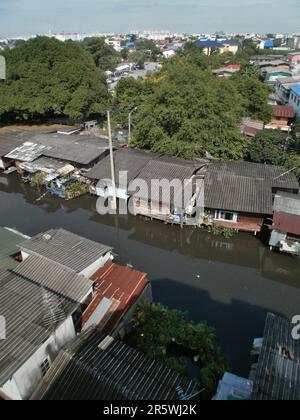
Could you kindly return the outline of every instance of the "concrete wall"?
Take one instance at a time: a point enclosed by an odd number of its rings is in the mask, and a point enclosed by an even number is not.
[[[69,317],[51,336],[23,365],[3,387],[4,393],[13,399],[20,400],[25,400],[29,399],[43,377],[41,367],[42,363],[48,358],[50,364],[53,363],[60,350],[69,342],[73,340],[76,336],[72,317]]]
[[[113,197],[113,190],[111,182],[109,182],[99,181],[96,186],[96,195],[103,198],[107,199],[109,197]],[[125,188],[116,188],[116,192],[117,198],[126,200],[130,197],[127,193],[127,189]]]
[[[300,118],[300,96],[296,95],[292,90],[290,94],[289,105],[292,106],[295,111],[297,115],[297,118]]]
[[[101,268],[110,260],[112,256],[111,252],[108,252],[108,253],[101,257],[92,264],[85,269],[80,273],[88,278],[90,278],[97,270]]]
[[[1,157],[0,160],[0,169],[3,170],[5,169],[5,166],[3,161]]]
[[[112,335],[113,337],[123,339],[125,335],[129,333],[131,330],[131,326],[130,322],[136,310],[140,303],[144,300],[153,301],[152,288],[150,281],[149,283],[141,295],[135,303],[128,311],[123,318],[119,325],[115,331]]]

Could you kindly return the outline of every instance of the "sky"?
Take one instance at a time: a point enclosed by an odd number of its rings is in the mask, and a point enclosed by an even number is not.
[[[266,33],[270,32],[287,33],[300,32],[300,0],[152,0],[0,0],[0,36],[31,35],[53,32],[104,32],[127,33],[133,30],[168,30],[174,32],[199,33],[212,33],[216,31],[235,32],[249,32]]]

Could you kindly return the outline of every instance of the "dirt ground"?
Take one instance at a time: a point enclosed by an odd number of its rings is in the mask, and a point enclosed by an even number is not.
[[[25,132],[44,131],[42,130],[48,131],[72,128],[75,126],[56,124],[42,124],[40,125],[11,125],[3,127],[0,127],[0,134],[2,133],[21,132],[19,131]]]

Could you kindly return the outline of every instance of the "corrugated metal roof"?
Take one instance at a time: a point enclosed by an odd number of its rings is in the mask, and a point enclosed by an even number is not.
[[[91,136],[75,135],[68,136],[56,134],[48,134],[46,135],[37,135],[31,140],[34,142],[41,145],[45,145],[50,148],[44,151],[43,155],[52,158],[64,160],[82,165],[88,165],[97,160],[107,152],[109,148],[108,142]]]
[[[104,255],[112,250],[111,247],[92,241],[62,229],[52,229],[46,232],[38,234],[29,240],[24,242],[20,245],[21,249],[30,254],[43,256],[48,259],[71,269],[78,273],[81,272],[103,256]]]
[[[20,146],[23,142],[23,141],[14,137],[10,136],[0,136],[0,157],[3,157],[12,151],[16,148]]]
[[[271,184],[263,180],[227,174],[220,176],[217,174],[208,174],[208,175],[205,181],[205,207],[213,209],[237,211],[256,214],[272,214],[272,191]]]
[[[280,105],[277,105],[273,106],[273,112],[275,117],[280,118],[287,118],[291,119],[295,117],[295,113],[294,109],[290,106],[286,105],[287,106]]]
[[[101,330],[107,334],[111,334],[120,322],[124,316],[132,307],[141,296],[141,295],[149,283],[146,274],[128,267],[122,266],[109,262],[102,268],[97,271],[90,279],[95,282],[94,289],[95,296],[94,300],[83,316],[83,324],[88,324],[95,311],[99,311],[100,308],[105,309],[102,318],[98,320],[98,325]],[[103,307],[103,301],[110,301],[109,305]]]
[[[55,263],[43,257],[37,256],[30,256],[13,270],[18,275],[30,280],[53,292],[58,294],[75,302],[82,302],[91,291],[92,293],[93,282],[82,275],[78,275],[74,271]]]
[[[295,234],[296,235],[300,235],[300,216],[292,214],[282,213],[284,212],[276,212],[274,215],[272,228],[275,230],[285,233]]]
[[[200,384],[195,380],[187,379],[159,362],[148,358],[138,351],[118,341],[113,341],[103,350],[99,346],[107,337],[94,330],[88,332],[77,340],[73,345],[61,352],[49,371],[40,387],[33,397],[37,400],[105,400],[109,401],[120,400],[180,400],[179,389],[185,394],[191,396],[200,391]]]
[[[142,190],[134,193],[136,198],[152,200],[156,197],[160,196],[160,201],[163,202],[163,198],[159,189],[158,182],[164,180],[171,182],[175,180],[179,180],[184,189],[187,182],[189,182],[195,173],[201,168],[207,164],[207,161],[191,161],[168,157],[160,157],[152,160],[144,167],[140,173],[138,178],[146,182],[148,189],[149,195],[146,196],[147,191]],[[176,201],[176,191],[171,191],[171,204]],[[183,209],[187,203],[182,203]],[[186,197],[180,197],[182,200],[186,199]],[[151,192],[151,197],[149,196]]]
[[[237,211],[261,214],[272,214],[273,210],[272,195],[272,188],[299,189],[299,184],[294,174],[290,173],[283,175],[286,172],[284,168],[275,166],[257,164],[241,161],[218,161],[213,163],[208,167],[207,174],[205,181],[205,207],[215,209]]]
[[[70,301],[57,294],[47,290],[39,285],[16,274],[4,270],[0,270],[0,301],[1,315],[6,319],[6,339],[0,342],[0,386],[4,385],[12,376],[39,348],[51,335],[56,327],[72,313],[76,310],[78,304]]]
[[[41,156],[47,151],[48,147],[44,145],[40,145],[32,142],[25,142],[19,147],[18,147],[6,155],[5,157],[9,159],[16,160],[24,162],[31,162],[35,160]]]
[[[268,314],[265,326],[263,345],[259,358],[253,390],[252,400],[300,400],[300,340],[293,339],[292,334],[292,330],[294,326],[289,320],[276,316],[272,314]]]
[[[203,48],[224,48],[225,45],[220,42],[216,41],[208,40],[204,40],[198,39],[200,40],[195,41],[195,43],[198,47]]]
[[[273,209],[274,207],[274,212],[280,212],[297,215],[300,216],[300,194],[291,194],[282,192],[278,194],[275,195]]]
[[[118,149],[114,154],[114,162],[115,166],[116,182],[118,186],[123,186],[124,182],[123,183],[121,179],[119,183],[119,175],[121,171],[127,171],[127,184],[124,186],[127,187],[129,182],[130,182],[136,178],[147,163],[157,155],[153,155],[155,154],[128,148]],[[108,156],[102,160],[90,170],[86,177],[99,180],[111,179],[111,172],[110,157]]]
[[[18,264],[15,260],[9,257],[19,253],[19,245],[24,241],[25,237],[23,235],[5,228],[0,227],[0,268],[13,268]]]
[[[50,173],[63,172],[63,169],[68,167],[69,166],[71,167],[67,169],[70,171],[72,167],[74,171],[74,167],[71,166],[66,164],[66,162],[58,160],[45,157],[40,157],[42,158],[37,159],[33,162],[24,162],[20,164],[20,167],[24,170],[30,173],[35,173],[39,171],[50,174]]]
[[[288,172],[284,167],[271,165],[260,164],[242,161],[218,161],[211,164],[208,169],[209,172],[219,173],[221,175],[224,173],[229,174],[264,180],[270,180],[271,184],[273,188],[277,188],[292,189],[299,190],[299,183],[296,177],[292,171]]]

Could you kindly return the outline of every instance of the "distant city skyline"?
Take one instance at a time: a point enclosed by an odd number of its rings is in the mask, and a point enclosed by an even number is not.
[[[55,32],[102,32],[125,33],[131,30],[169,30],[173,32],[200,33],[211,33],[217,31],[266,33],[270,32],[285,33],[300,32],[300,0],[286,0],[283,5],[280,0],[229,0],[215,0],[211,2],[207,0],[88,0],[51,0],[0,0],[0,36],[25,36]]]

